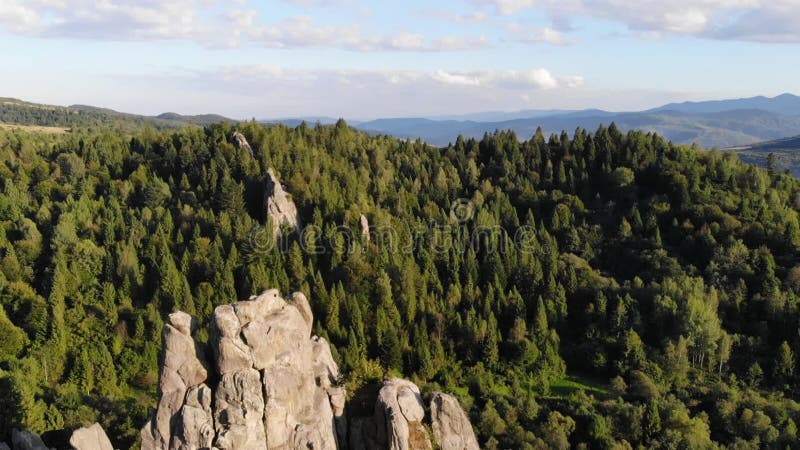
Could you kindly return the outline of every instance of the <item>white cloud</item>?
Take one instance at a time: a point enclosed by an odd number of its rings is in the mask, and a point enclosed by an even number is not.
[[[432,40],[429,46],[429,51],[461,51],[477,49],[489,47],[491,45],[487,37],[483,35],[477,37],[455,36],[446,36]]]
[[[441,70],[437,70],[430,75],[435,81],[446,84],[461,86],[481,86],[481,80],[475,76],[465,75],[466,74],[451,73]]]
[[[514,14],[522,10],[527,9],[532,7],[537,3],[533,0],[492,0],[491,3],[493,3],[498,12],[505,15],[509,15]]]
[[[700,33],[704,31],[708,25],[709,19],[707,15],[703,11],[696,8],[689,8],[689,9],[677,11],[671,11],[664,14],[663,22],[663,27],[668,31],[687,34]]]
[[[526,10],[544,11],[552,17],[589,17],[623,23],[630,29],[641,32],[661,32],[717,39],[728,39],[765,42],[800,42],[800,27],[796,26],[800,19],[800,1],[794,0],[583,0],[467,0],[489,8],[501,15],[514,15]]]
[[[201,3],[205,4],[208,0],[178,0],[167,2],[160,2],[156,0],[24,0],[3,0],[0,4],[0,25],[16,33],[49,37],[61,37],[124,40],[186,38],[199,39],[209,32],[206,21],[201,19],[198,14],[198,8]]]
[[[526,43],[544,43],[554,45],[564,45],[573,44],[575,41],[566,38],[563,33],[552,28],[546,27],[532,27],[516,22],[510,22],[505,27],[515,41]]]
[[[425,45],[425,37],[420,34],[416,33],[403,32],[385,39],[380,45],[382,47],[392,48],[400,50],[417,50],[422,49]]]
[[[458,24],[479,24],[488,22],[490,18],[486,12],[482,11],[476,11],[468,13],[454,13],[437,10],[424,10],[419,12],[421,16],[434,17]]]
[[[129,40],[157,40],[178,39],[191,40],[210,47],[231,46],[263,46],[273,48],[327,47],[363,51],[412,51],[417,52],[460,51],[486,47],[490,44],[485,36],[429,36],[407,31],[386,35],[369,33],[359,23],[339,24],[320,23],[314,16],[302,15],[271,22],[263,21],[255,9],[249,8],[246,0],[14,0],[0,0],[0,28],[32,36],[122,41]],[[305,7],[326,7],[354,3],[354,0],[283,0],[289,3]]]
[[[224,67],[210,71],[206,71],[195,73],[199,76],[228,81],[261,80],[277,80],[292,81],[303,80],[324,81],[337,80],[351,84],[362,84],[368,80],[388,83],[394,85],[416,83],[432,83],[464,87],[495,88],[513,90],[542,90],[560,88],[576,88],[583,84],[583,78],[578,76],[555,77],[549,70],[542,68],[523,70],[448,71],[440,69],[433,71],[407,70],[334,70],[323,69],[315,70],[286,68],[281,66],[265,64],[263,65],[235,66]]]
[[[337,47],[359,51],[402,51],[425,52],[462,51],[486,47],[491,44],[485,36],[470,37],[464,36],[445,36],[434,38],[428,38],[420,33],[402,32],[384,36],[369,36],[357,25],[338,26],[318,25],[315,18],[308,16],[290,18],[274,25],[265,27],[257,25],[257,15],[255,11],[236,11],[229,16],[235,26],[237,43],[245,40],[253,44],[277,48],[318,47]]]
[[[583,82],[582,77],[573,76],[569,77],[555,77],[549,70],[542,68],[526,70],[453,72],[438,70],[431,74],[431,78],[439,83],[460,86],[475,86],[516,90],[545,90],[559,88],[572,88],[580,86]]]
[[[355,26],[318,25],[315,18],[310,16],[293,17],[271,26],[262,27],[255,24],[256,16],[252,10],[247,14],[247,22],[238,22],[237,35],[248,38],[249,42],[269,47],[280,48],[312,47],[323,46],[333,46],[346,42],[351,42],[359,40],[359,29]]]
[[[357,118],[366,116],[379,117],[452,113],[461,110],[515,109],[524,106],[520,99],[525,96],[533,100],[568,95],[582,84],[582,77],[558,77],[545,68],[515,71],[497,70],[486,71],[414,70],[360,70],[298,69],[272,65],[254,65],[225,67],[186,74],[168,74],[156,80],[148,79],[141,83],[148,86],[158,86],[169,83],[165,90],[176,90],[171,95],[181,97],[183,92],[223,99],[227,103],[251,112],[243,115],[250,118],[252,111],[260,111],[255,117],[275,117],[307,114],[312,111],[316,114]]]
[[[800,21],[800,3],[796,0],[774,0],[767,5],[757,8],[749,8],[744,10],[735,18],[726,22],[712,23],[706,31],[706,36],[719,39],[734,39],[768,43],[772,42],[793,43],[800,43],[800,29],[797,25]]]
[[[21,32],[25,32],[37,29],[41,21],[39,14],[34,10],[12,0],[0,2],[0,26],[4,26],[14,31]]]

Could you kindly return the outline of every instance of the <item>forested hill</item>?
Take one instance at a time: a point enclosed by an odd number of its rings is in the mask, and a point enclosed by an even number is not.
[[[175,113],[165,113],[155,117],[145,116],[120,112],[109,109],[83,105],[73,105],[68,107],[48,105],[27,102],[11,98],[0,98],[0,124],[11,124],[28,126],[77,128],[104,128],[129,133],[140,131],[146,127],[151,127],[159,130],[176,129],[191,125],[205,125],[221,122],[235,123],[235,120],[214,114],[191,116],[180,115]]]
[[[342,121],[332,126],[291,128],[243,123],[235,126],[249,141],[253,153],[236,148],[233,124],[133,133],[77,130],[64,136],[0,131],[0,412],[0,442],[18,425],[42,433],[50,445],[63,447],[64,431],[99,420],[119,449],[133,447],[150,408],[156,405],[161,337],[165,315],[179,308],[207,323],[214,307],[272,288],[309,293],[317,334],[333,342],[349,393],[355,396],[388,373],[403,374],[428,391],[439,388],[459,395],[484,448],[783,448],[796,446],[800,412],[797,363],[800,280],[797,179],[741,163],[735,154],[704,151],[673,145],[655,135],[609,128],[544,137],[540,132],[521,142],[514,133],[502,132],[442,148],[354,131]],[[295,201],[305,231],[286,234],[276,246],[264,217],[264,189],[271,167]],[[367,240],[359,225],[363,213],[376,233]]]
[[[786,171],[796,177],[800,177],[800,136],[793,137],[758,143],[752,145],[732,148],[726,150],[736,152],[743,161],[760,165],[778,171]]]

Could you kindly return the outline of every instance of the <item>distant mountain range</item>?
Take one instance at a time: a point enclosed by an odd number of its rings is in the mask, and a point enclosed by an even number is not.
[[[528,139],[540,126],[546,134],[583,128],[593,131],[602,124],[606,126],[613,122],[623,130],[638,129],[655,132],[677,143],[689,144],[696,143],[704,147],[724,148],[749,145],[800,134],[800,97],[790,94],[784,94],[770,99],[764,96],[731,100],[673,103],[649,110],[636,112],[614,112],[595,109],[579,110],[525,110],[513,112],[492,111],[458,115],[398,118],[384,118],[366,121],[347,121],[350,125],[370,133],[387,134],[410,139],[421,139],[433,145],[443,146],[454,141],[459,134],[469,138],[479,138],[496,130],[514,130],[521,139]],[[149,125],[158,128],[171,128],[189,125],[205,125],[222,121],[234,122],[238,120],[216,114],[186,115],[170,112],[154,116],[135,115],[92,106],[74,105],[67,107],[34,104],[10,98],[0,98],[0,123],[71,127],[76,126],[112,125],[128,129]],[[279,123],[294,127],[303,122],[327,124],[336,123],[336,118],[318,116],[262,120],[261,123]]]
[[[789,94],[784,94],[773,98],[759,97],[733,100],[675,103],[641,112],[613,112],[598,110],[569,111],[565,110],[532,110],[513,113],[481,113],[461,116],[437,117],[381,119],[357,123],[355,127],[371,132],[388,134],[411,139],[420,138],[434,145],[446,145],[459,136],[479,138],[485,133],[500,130],[512,129],[523,139],[529,138],[539,126],[547,133],[573,132],[578,127],[593,130],[602,124],[609,125],[612,121],[622,130],[637,129],[655,132],[675,142],[687,144],[696,143],[705,147],[726,147],[746,145],[800,134],[800,97]],[[476,120],[481,117],[500,120]]]
[[[760,96],[749,98],[730,100],[674,103],[669,104],[653,109],[647,112],[674,111],[697,114],[716,113],[737,110],[760,110],[785,115],[800,115],[800,97],[787,93],[771,98]]]

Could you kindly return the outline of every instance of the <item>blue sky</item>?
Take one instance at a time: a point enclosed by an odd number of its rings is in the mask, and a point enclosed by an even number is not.
[[[150,115],[170,110],[188,114],[215,112],[238,118],[328,116],[361,119],[380,117],[443,115],[495,110],[596,108],[633,111],[675,101],[800,93],[800,62],[800,0],[447,0],[443,1],[287,0],[0,0],[1,95],[60,105],[83,103]]]

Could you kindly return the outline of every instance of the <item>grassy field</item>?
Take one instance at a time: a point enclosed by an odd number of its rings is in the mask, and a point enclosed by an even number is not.
[[[600,398],[605,398],[610,397],[611,393],[607,388],[605,383],[592,379],[575,375],[568,375],[567,377],[555,382],[550,385],[550,394],[555,397],[564,397],[568,396],[574,392],[581,390]]]
[[[69,130],[68,128],[60,127],[41,126],[29,125],[24,125],[5,123],[0,123],[0,130],[9,130],[14,129],[26,131],[31,132],[46,133],[55,134],[66,134]]]

